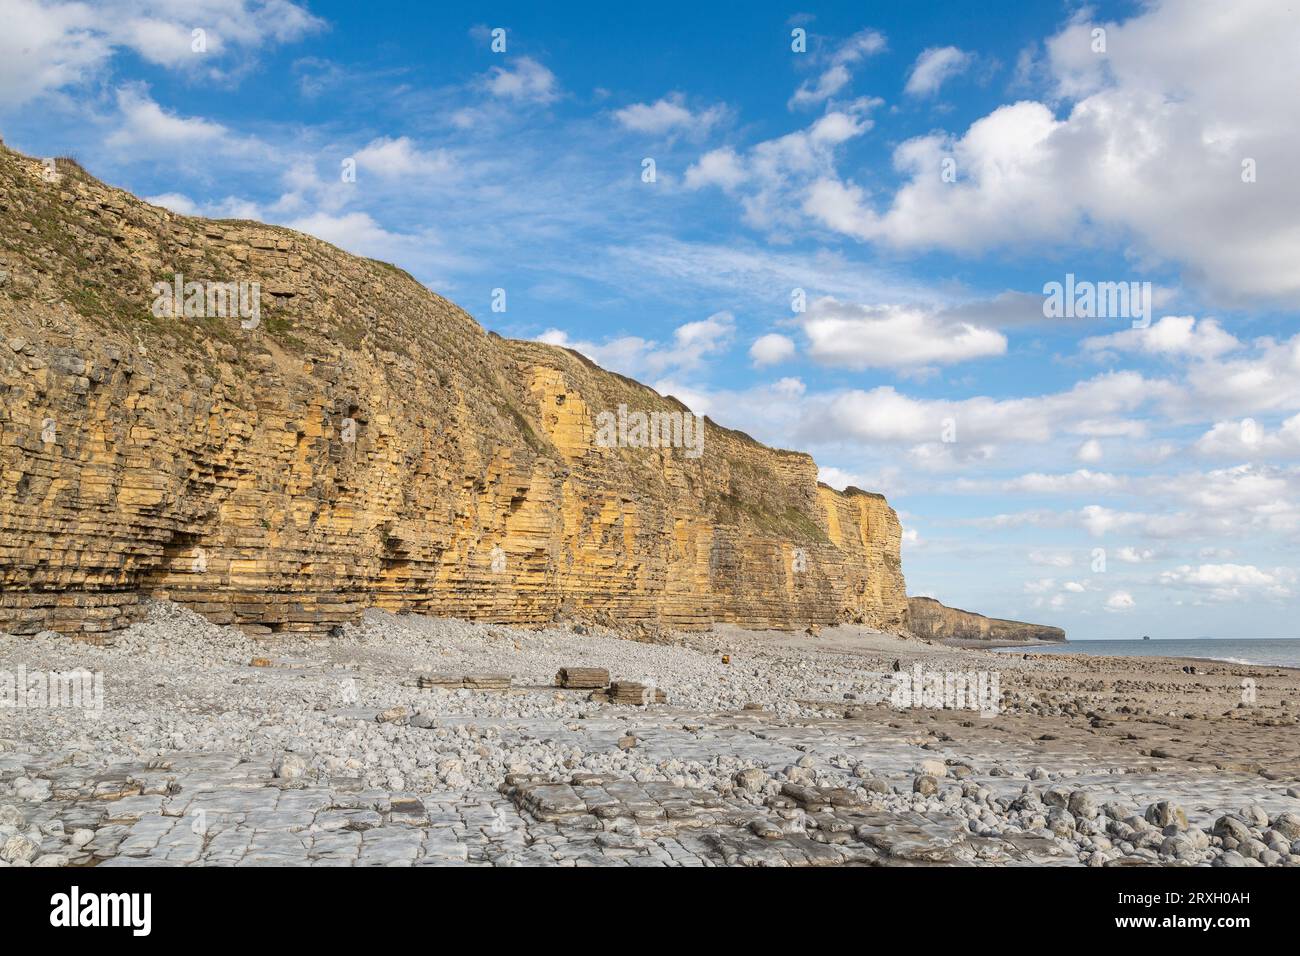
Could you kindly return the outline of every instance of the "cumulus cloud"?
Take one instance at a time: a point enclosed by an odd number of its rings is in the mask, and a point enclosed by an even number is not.
[[[796,377],[784,377],[771,384],[771,389],[775,394],[786,397],[796,397],[805,393],[806,387],[802,380]]]
[[[791,109],[809,106],[823,102],[840,91],[851,81],[852,75],[849,69],[842,64],[836,64],[826,70],[813,82],[804,82],[791,98],[788,105]]]
[[[1085,338],[1081,344],[1085,351],[1096,353],[1111,352],[1138,352],[1157,356],[1199,359],[1215,358],[1241,348],[1242,343],[1226,331],[1213,319],[1198,320],[1192,316],[1166,316],[1146,328],[1130,328],[1109,335]]]
[[[519,103],[550,104],[559,98],[558,82],[554,74],[546,67],[531,57],[524,56],[517,60],[513,69],[499,66],[492,68],[482,80],[482,85],[494,97]]]
[[[1006,353],[1007,339],[1000,332],[967,323],[952,323],[935,314],[921,309],[887,305],[872,306],[843,303],[831,297],[822,297],[811,303],[802,324],[809,341],[808,355],[815,361],[857,369],[876,367],[912,368],[930,365],[945,365]]]
[[[443,149],[427,152],[419,150],[407,136],[393,138],[386,137],[374,139],[354,155],[358,167],[383,177],[432,176],[445,176],[452,172],[454,165],[449,153]]]
[[[1141,549],[1129,546],[1116,549],[1114,553],[1116,559],[1124,563],[1134,564],[1141,563],[1152,560],[1156,556],[1156,552],[1150,549]]]
[[[1136,605],[1134,598],[1129,592],[1120,590],[1111,593],[1105,602],[1104,609],[1109,612],[1121,613],[1132,610]]]
[[[742,154],[733,150],[712,151],[688,167],[684,180],[688,188],[724,187],[739,198],[746,222],[757,228],[771,230],[781,227],[798,228],[806,225],[802,199],[790,195],[801,184],[834,174],[836,148],[872,129],[870,113],[883,102],[873,98],[859,98],[827,112],[803,129],[758,144]]]
[[[1067,606],[1069,596],[1083,594],[1096,588],[1090,581],[1077,581],[1071,580],[1061,581],[1048,577],[1024,582],[1023,588],[1026,594],[1035,595],[1031,603],[1033,607],[1059,609]]]
[[[1195,363],[1186,370],[1184,386],[1171,396],[1169,410],[1173,414],[1196,419],[1209,415],[1216,417],[1235,414],[1256,414],[1272,412],[1294,412],[1300,409],[1300,334],[1284,342],[1261,338],[1250,352]]]
[[[750,356],[755,366],[760,367],[780,363],[793,357],[795,353],[795,343],[786,336],[775,333],[768,333],[753,341],[749,351]]]
[[[1080,445],[1076,452],[1076,457],[1080,462],[1091,463],[1096,463],[1102,460],[1104,453],[1101,443],[1094,438],[1087,440]]]
[[[1251,418],[1234,421],[1217,422],[1197,440],[1193,447],[1197,454],[1203,457],[1245,459],[1251,461],[1300,457],[1300,415],[1295,415],[1283,421],[1277,429],[1270,431]]]
[[[1163,390],[1134,371],[1108,373],[1077,383],[1066,391],[1036,397],[997,399],[985,396],[959,400],[918,399],[904,394],[887,385],[868,390],[854,389],[809,397],[801,434],[810,440],[835,437],[871,442],[940,442],[948,422],[955,432],[955,445],[1010,441],[1045,442],[1076,427],[1088,415],[1129,412],[1151,402]]]
[[[743,160],[730,148],[720,148],[705,154],[696,162],[689,166],[684,177],[684,184],[689,189],[697,189],[712,185],[730,190],[744,182],[747,176]]]
[[[153,196],[145,197],[145,201],[185,216],[196,216],[201,214],[201,210],[198,204],[190,198],[180,193],[171,192]]]
[[[614,116],[617,122],[626,129],[645,134],[659,136],[674,132],[704,134],[724,118],[726,111],[724,107],[717,105],[694,111],[687,107],[684,95],[674,92],[652,104],[638,103],[614,111]]]
[[[385,229],[368,213],[356,211],[337,215],[319,211],[285,223],[288,227],[317,237],[355,254],[375,256],[384,254],[400,243],[399,237]]]
[[[860,475],[834,467],[823,466],[818,469],[818,480],[835,489],[841,491],[850,486],[861,487],[863,479]]]
[[[103,74],[116,54],[126,50],[157,66],[219,79],[228,78],[232,58],[252,53],[266,46],[291,42],[323,28],[325,24],[301,5],[284,0],[199,0],[181,5],[164,0],[104,0],[95,4],[6,0],[0,6],[6,28],[0,32],[0,105],[19,106],[48,93],[75,88]],[[193,29],[203,28],[206,51],[195,52]]]
[[[1190,541],[1199,539],[1256,536],[1262,533],[1293,535],[1300,529],[1300,469],[1271,466],[1242,465],[1205,472],[1187,472],[1140,482],[1129,482],[1124,491],[1134,497],[1145,495],[1156,506],[1172,509],[1148,511],[1114,508],[1092,503],[1073,510],[1029,510],[974,519],[969,524],[990,528],[1049,528],[1076,527],[1099,539],[1120,532],[1150,539]],[[1120,560],[1146,560],[1154,555],[1150,550],[1129,549],[1119,552]]]
[[[972,55],[954,46],[947,46],[926,49],[919,55],[912,68],[904,89],[905,93],[912,96],[930,96],[935,94],[946,80],[963,72],[968,68],[973,59]]]
[[[1203,591],[1213,601],[1240,601],[1259,597],[1286,598],[1292,595],[1291,584],[1296,580],[1296,574],[1292,569],[1280,568],[1267,571],[1252,565],[1226,563],[1220,564],[1184,565],[1161,574],[1159,580],[1162,585]]]
[[[222,125],[199,118],[185,118],[165,110],[138,85],[118,90],[117,102],[122,122],[108,140],[111,145],[200,146],[211,141],[224,139],[230,132]]]
[[[723,311],[711,315],[705,319],[681,325],[675,328],[672,343],[662,343],[636,336],[620,336],[601,342],[573,340],[562,330],[551,328],[538,337],[538,341],[574,349],[606,368],[631,376],[652,377],[691,371],[700,367],[708,357],[722,352],[729,346],[734,334],[735,320],[731,313]],[[702,393],[698,393],[697,402],[691,408],[704,404]],[[680,392],[674,392],[679,399],[686,400]],[[686,386],[677,385],[678,389],[684,391]]]
[[[779,184],[786,205],[804,210],[813,225],[859,239],[907,250],[941,249],[981,256],[998,247],[1070,246],[1082,235],[1109,236],[1140,262],[1175,264],[1187,280],[1225,302],[1260,301],[1300,304],[1300,234],[1292,211],[1300,206],[1300,179],[1285,173],[1300,147],[1300,132],[1291,98],[1260,93],[1293,86],[1292,51],[1300,47],[1300,19],[1271,0],[1245,0],[1209,19],[1194,3],[1152,2],[1124,21],[1107,23],[1108,53],[1100,57],[1091,50],[1091,24],[1081,12],[1047,43],[1043,66],[1054,87],[1042,100],[1005,103],[959,132],[937,132],[909,139],[896,147],[892,164],[905,181],[891,196],[875,197],[829,162],[789,173]],[[945,182],[935,172],[947,158],[956,163],[957,181]],[[1220,68],[1206,69],[1204,51],[1210,47]]]

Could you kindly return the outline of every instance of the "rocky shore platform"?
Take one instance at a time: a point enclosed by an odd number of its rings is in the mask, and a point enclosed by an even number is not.
[[[651,644],[579,624],[530,629],[371,611],[332,638],[258,640],[162,601],[106,646],[81,645],[53,633],[0,639],[0,866],[280,865],[795,866],[833,865],[1300,866],[1300,671],[1159,658],[1108,658],[956,649],[848,625],[799,635],[722,627]],[[979,675],[1001,695],[995,709],[929,706],[923,697],[898,707],[898,681]],[[55,687],[60,673],[94,674],[80,700],[43,700],[32,689]],[[617,687],[558,688],[561,667],[599,685],[603,668]]]

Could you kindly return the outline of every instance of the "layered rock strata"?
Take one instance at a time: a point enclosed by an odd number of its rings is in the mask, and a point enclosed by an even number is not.
[[[681,404],[558,347],[500,338],[397,267],[349,255],[305,234],[245,221],[212,221],[180,216],[103,185],[69,161],[49,165],[0,147],[0,630],[26,634],[46,629],[92,638],[135,620],[143,596],[166,597],[253,634],[327,631],[369,606],[516,623],[571,617],[691,628],[722,621],[775,629],[846,620],[897,628],[907,614],[897,517],[881,495],[820,485],[809,455],[769,448],[707,420],[702,455],[683,447],[608,447],[597,438],[596,416],[619,409],[680,415]],[[261,297],[257,316],[221,313],[220,289],[254,283]],[[180,302],[169,315],[154,285],[173,286],[201,288],[189,318]]]
[[[1057,627],[986,617],[977,613],[948,607],[929,597],[910,597],[908,601],[908,629],[915,635],[932,640],[961,642],[978,641],[993,643],[1043,642],[1063,642],[1066,638],[1065,630]]]

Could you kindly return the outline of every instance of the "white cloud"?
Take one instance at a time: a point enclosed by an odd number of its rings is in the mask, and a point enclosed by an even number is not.
[[[1136,261],[1152,266],[1168,263],[1180,268],[1185,279],[1225,303],[1256,302],[1300,303],[1300,230],[1292,211],[1300,207],[1300,178],[1286,174],[1300,147],[1300,128],[1291,98],[1260,93],[1294,86],[1293,50],[1300,48],[1300,18],[1272,0],[1244,0],[1207,18],[1197,4],[1152,1],[1126,21],[1106,23],[1108,50],[1102,57],[1091,51],[1091,24],[1080,14],[1048,42],[1045,65],[1056,87],[1048,98],[1004,104],[958,133],[930,133],[899,144],[892,162],[905,181],[891,196],[879,201],[837,169],[832,155],[820,166],[763,182],[769,195],[741,197],[750,224],[769,228],[750,206],[802,208],[814,226],[904,250],[942,249],[984,257],[995,247],[1070,247],[1109,239]],[[958,180],[949,183],[936,174],[945,158],[955,160]],[[1214,49],[1214,68],[1206,68],[1207,49]],[[808,221],[786,225],[807,229]]]
[[[538,341],[574,349],[606,368],[634,377],[648,378],[698,369],[707,357],[724,351],[730,343],[735,329],[734,315],[726,311],[716,313],[703,320],[682,324],[675,329],[672,344],[663,344],[636,336],[621,336],[601,342],[571,340],[564,331],[552,328],[537,337]],[[703,393],[695,392],[698,404],[703,404]],[[674,393],[685,402],[683,394]],[[698,410],[697,404],[687,403]],[[680,390],[689,387],[677,385]]]
[[[673,397],[680,401],[693,412],[703,415],[717,415],[717,409],[713,398],[707,391],[699,389],[671,378],[666,378],[653,381],[650,386],[661,395]]]
[[[1156,556],[1155,552],[1149,549],[1140,549],[1127,546],[1116,549],[1114,553],[1115,556],[1120,562],[1132,564],[1143,563],[1151,560]]]
[[[919,55],[910,73],[904,91],[907,95],[918,96],[930,96],[936,94],[944,81],[965,71],[973,60],[971,55],[954,46],[926,49]]]
[[[1193,446],[1196,453],[1204,457],[1246,459],[1252,461],[1271,459],[1300,457],[1300,414],[1284,420],[1277,429],[1271,432],[1252,419],[1216,422]]]
[[[727,110],[721,106],[713,106],[694,112],[686,106],[684,95],[673,93],[651,104],[637,103],[615,111],[614,118],[626,129],[651,135],[662,135],[672,132],[703,134],[723,119]]]
[[[911,398],[886,385],[865,391],[856,389],[809,397],[802,426],[802,435],[810,440],[826,438],[854,439],[866,442],[939,442],[947,421],[954,423],[958,445],[991,442],[1045,442],[1072,429],[1082,416],[1132,411],[1163,393],[1160,386],[1131,371],[1110,373],[1076,383],[1067,391],[1036,397],[997,399],[984,396],[954,401]]]
[[[295,220],[287,224],[291,228],[317,237],[351,251],[367,247],[371,244],[391,239],[391,235],[383,229],[369,214],[362,212],[352,212],[339,216],[317,213]]]
[[[224,126],[201,118],[184,118],[163,109],[145,91],[143,87],[134,85],[117,90],[117,103],[121,118],[119,125],[107,140],[108,144],[117,147],[203,147],[214,143],[233,142],[235,138]]]
[[[747,176],[742,159],[730,148],[720,148],[705,154],[695,163],[689,166],[684,177],[684,184],[689,189],[697,189],[712,185],[718,186],[729,191],[744,182]]]
[[[527,56],[519,58],[513,70],[503,67],[494,67],[483,80],[483,85],[495,97],[523,103],[549,104],[559,97],[558,85],[555,75],[543,65]]]
[[[1130,593],[1126,591],[1114,591],[1107,599],[1103,608],[1109,612],[1126,612],[1133,609],[1137,604]]]
[[[1257,537],[1262,533],[1293,535],[1300,530],[1300,468],[1243,465],[1206,472],[1190,472],[1130,483],[1123,490],[1133,496],[1144,495],[1159,505],[1177,508],[1169,511],[1120,510],[1092,503],[1073,511],[1033,510],[970,520],[973,526],[992,528],[1038,527],[1043,528],[1078,527],[1098,539],[1121,531],[1155,539],[1184,541],[1230,537]],[[1130,549],[1120,551],[1120,560],[1148,560],[1153,552]]]
[[[885,49],[886,41],[884,35],[872,30],[863,30],[839,45],[829,59],[829,64],[818,76],[815,81],[804,81],[787,103],[790,109],[813,107],[824,102],[837,94],[849,84],[852,78],[850,66]]]
[[[1147,421],[1119,419],[1084,419],[1076,422],[1071,429],[1074,433],[1100,437],[1146,438],[1150,427]],[[1096,448],[1088,447],[1082,444],[1076,454],[1083,461],[1094,455],[1098,455],[1098,461],[1103,450],[1099,443]]]
[[[182,194],[174,192],[145,197],[145,201],[170,210],[181,215],[190,216],[196,216],[201,214],[200,207],[192,199]]]
[[[1292,80],[1286,52],[1300,45],[1300,20],[1266,0],[1247,0],[1209,21],[1192,4],[1155,3],[1125,23],[1107,23],[1108,55],[1100,58],[1090,50],[1090,24],[1077,21],[1049,42],[1051,64],[1062,93],[1079,99],[1063,121],[1046,114],[1030,119],[1034,107],[1018,104],[1027,122],[1024,161],[1004,169],[989,167],[990,157],[1005,155],[1000,147],[979,139],[977,123],[953,148],[971,179],[948,192],[953,204],[918,175],[897,200],[882,228],[892,241],[920,238],[901,220],[923,203],[931,213],[946,204],[956,232],[1001,239],[995,218],[1025,212],[1017,222],[1023,235],[1054,242],[1083,219],[1134,236],[1134,251],[1182,264],[1187,275],[1225,297],[1279,298],[1293,303],[1300,294],[1300,277],[1292,266],[1300,256],[1300,231],[1287,211],[1300,205],[1300,187],[1293,176],[1242,182],[1242,161],[1249,158],[1267,171],[1300,148],[1300,132],[1287,99],[1259,95],[1261,89],[1286,88]],[[1222,69],[1205,69],[1200,54],[1211,43]],[[944,246],[945,237],[932,232],[929,241]],[[1017,196],[1034,197],[1028,209]]]
[[[1162,496],[1171,495],[1194,507],[1209,511],[1248,512],[1259,509],[1279,510],[1283,507],[1300,507],[1300,502],[1294,501],[1300,477],[1296,470],[1247,464],[1204,472],[1192,472],[1164,480],[1154,491]]]
[[[166,0],[105,0],[95,3],[4,0],[0,4],[0,17],[5,25],[0,34],[0,105],[18,106],[49,93],[78,87],[104,73],[115,54],[126,49],[155,65],[223,80],[230,76],[227,65],[232,55],[253,52],[267,45],[290,42],[323,28],[325,23],[289,0],[196,0],[182,5]],[[206,30],[206,52],[194,52],[192,32],[197,27]]]
[[[750,356],[755,366],[760,367],[780,363],[793,357],[795,353],[795,346],[793,341],[786,336],[775,333],[770,333],[762,336],[753,342],[749,351]]]
[[[191,27],[177,22],[138,16],[123,24],[120,35],[123,42],[146,60],[157,65],[172,68],[184,65],[194,66],[201,62],[192,48],[194,40]],[[210,38],[204,37],[207,49],[204,55],[221,52],[223,41],[219,33]]]
[[[849,69],[843,64],[836,64],[824,71],[815,82],[806,82],[802,84],[788,102],[789,109],[800,108],[821,103],[837,93],[851,81],[852,75]]]
[[[802,324],[809,341],[808,355],[817,362],[859,369],[874,367],[912,368],[922,366],[951,364],[973,359],[1005,354],[1008,339],[999,332],[967,323],[949,323],[924,310],[890,305],[872,306],[843,303],[831,297],[822,297],[811,303]]]
[[[1080,462],[1091,463],[1096,463],[1102,460],[1104,455],[1101,443],[1094,438],[1088,440],[1081,444],[1076,453],[1076,457]]]
[[[793,398],[801,395],[805,393],[806,387],[802,380],[796,377],[783,377],[772,384],[771,388],[774,393],[781,396]]]
[[[1252,565],[1226,563],[1220,564],[1184,565],[1161,574],[1159,580],[1162,585],[1202,590],[1214,601],[1237,601],[1263,596],[1277,598],[1291,597],[1290,584],[1296,580],[1296,573],[1290,569],[1282,568],[1266,571]]]
[[[95,18],[91,9],[83,4],[47,4],[24,0],[5,0],[2,11],[5,27],[0,33],[0,104],[18,106],[48,91],[81,84],[93,74],[111,57],[114,45],[110,37],[95,28]]]
[[[1027,554],[1027,559],[1031,564],[1048,567],[1065,568],[1073,566],[1074,562],[1074,555],[1068,551],[1058,552],[1032,550]]]
[[[863,479],[860,475],[837,468],[823,466],[818,469],[818,480],[835,489],[841,491],[850,486],[861,487]]]
[[[1004,491],[1034,494],[1064,494],[1068,495],[1117,493],[1126,489],[1129,483],[1125,477],[1082,469],[1068,474],[1054,474],[1030,473],[1003,483]]]
[[[407,136],[393,138],[384,137],[375,139],[353,155],[359,168],[384,177],[405,177],[414,176],[443,177],[448,175],[454,170],[454,164],[448,151],[441,149],[430,152],[419,151]]]
[[[906,248],[942,247],[968,253],[982,251],[992,245],[1022,243],[1027,235],[1048,236],[1058,242],[1073,222],[1075,200],[1058,179],[1053,180],[1040,167],[1047,165],[1044,146],[1059,124],[1048,108],[1039,103],[1023,102],[1002,107],[973,124],[961,141],[933,134],[903,142],[894,152],[894,167],[912,178],[895,194],[891,208],[881,216],[869,208],[864,190],[833,173],[813,184],[804,205],[815,221],[835,231],[866,240],[878,241]],[[945,159],[955,159],[958,180],[949,184],[936,174]]]
[[[1195,363],[1187,369],[1185,385],[1177,394],[1170,396],[1170,412],[1199,420],[1211,416],[1300,411],[1300,334],[1284,342],[1275,342],[1270,339],[1258,340],[1252,353],[1223,359],[1213,359]]]
[[[743,155],[730,151],[712,151],[688,168],[684,180],[688,187],[696,189],[713,185],[727,187],[741,202],[745,221],[756,228],[773,230],[779,227],[798,228],[804,226],[803,193],[807,183],[833,174],[835,148],[872,129],[873,123],[868,114],[882,103],[879,99],[861,98],[841,105],[813,121],[806,129],[757,144]]]
[[[1212,319],[1197,320],[1192,316],[1166,316],[1144,329],[1129,328],[1109,335],[1087,338],[1081,343],[1084,350],[1092,352],[1127,351],[1162,356],[1173,356],[1197,359],[1214,358],[1239,349],[1242,343],[1224,330]]]

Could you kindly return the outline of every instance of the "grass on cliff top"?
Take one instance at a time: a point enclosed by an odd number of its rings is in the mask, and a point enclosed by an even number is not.
[[[717,523],[744,526],[747,522],[765,534],[788,539],[820,543],[829,543],[829,537],[813,519],[792,505],[779,512],[771,510],[756,502],[745,500],[731,493],[724,493],[718,499],[714,508],[714,518]]]

